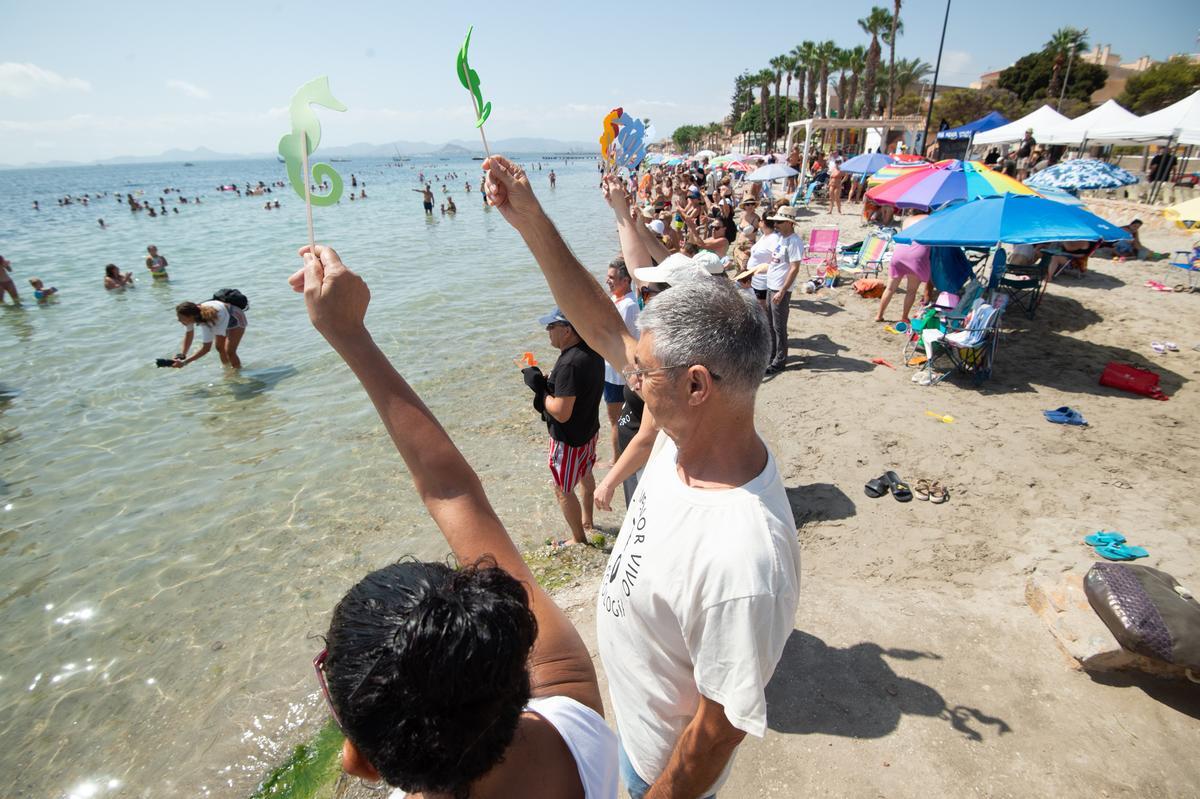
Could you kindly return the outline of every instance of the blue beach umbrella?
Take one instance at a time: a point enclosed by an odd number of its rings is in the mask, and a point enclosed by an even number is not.
[[[1138,178],[1120,167],[1094,159],[1078,159],[1059,163],[1039,172],[1025,181],[1025,185],[1038,189],[1058,189],[1068,191],[1076,191],[1090,189],[1110,189],[1133,184],[1138,182]]]
[[[1007,194],[948,206],[895,235],[892,240],[902,243],[916,242],[927,245],[991,247],[1001,242],[1012,244],[1033,244],[1062,241],[1114,241],[1132,238],[1128,232],[1086,210],[1034,195]]]
[[[840,171],[845,172],[863,174],[874,174],[879,170],[894,163],[895,159],[887,155],[879,153],[866,153],[848,159],[840,165]]]
[[[757,182],[767,182],[778,179],[794,176],[799,174],[797,170],[781,163],[774,163],[765,165],[751,172],[746,176],[746,180]]]

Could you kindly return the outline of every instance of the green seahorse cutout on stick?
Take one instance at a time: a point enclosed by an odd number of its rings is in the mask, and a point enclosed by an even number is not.
[[[326,163],[313,164],[310,175],[308,167],[308,158],[319,146],[321,135],[321,126],[318,117],[310,105],[315,104],[337,111],[346,111],[347,107],[334,98],[329,87],[329,77],[323,76],[310,81],[299,88],[292,98],[289,108],[293,131],[281,138],[278,147],[279,155],[285,160],[290,183],[298,195],[306,200],[306,204],[329,207],[338,201],[343,191],[343,180],[334,168]],[[322,195],[310,194],[310,180],[320,186],[328,178],[331,186],[329,193]]]
[[[482,127],[490,115],[492,107],[491,103],[483,101],[478,73],[470,67],[468,60],[468,52],[473,26],[471,26],[457,56],[456,71],[462,85],[471,94],[476,121],[476,126],[480,133],[486,155],[490,156],[490,150]]]

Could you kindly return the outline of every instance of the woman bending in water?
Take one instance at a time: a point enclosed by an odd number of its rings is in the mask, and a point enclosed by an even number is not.
[[[214,342],[222,363],[237,369],[241,367],[241,362],[237,354],[237,350],[247,325],[246,313],[235,305],[214,299],[202,303],[184,302],[176,306],[177,319],[186,329],[181,349],[182,358],[175,358],[174,367],[180,368],[206,355],[213,346]],[[194,329],[197,324],[200,328],[202,345],[195,354],[188,357],[194,336]]]

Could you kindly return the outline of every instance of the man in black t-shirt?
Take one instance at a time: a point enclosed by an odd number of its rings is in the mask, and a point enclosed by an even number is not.
[[[596,445],[599,428],[599,407],[604,385],[604,360],[585,344],[558,308],[538,321],[545,325],[551,344],[562,352],[548,378],[535,365],[522,369],[525,382],[534,392],[534,408],[541,413],[550,433],[549,466],[554,480],[556,496],[576,543],[586,543],[585,530],[592,527],[595,481],[592,470],[596,460]],[[576,497],[574,489],[577,484],[582,486],[582,502]]]

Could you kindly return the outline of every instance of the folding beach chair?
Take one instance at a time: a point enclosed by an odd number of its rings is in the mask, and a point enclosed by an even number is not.
[[[998,257],[993,261],[992,274],[989,284],[1008,294],[1013,304],[1023,309],[1031,320],[1035,315],[1045,290],[1051,261],[1055,256],[1051,253],[1044,253],[1038,263],[1030,266],[1007,265],[1003,259]]]
[[[993,303],[988,303],[982,297],[976,300],[961,330],[948,333],[936,340],[933,346],[937,350],[932,361],[937,361],[943,356],[950,361],[952,367],[929,381],[929,385],[941,382],[953,372],[970,377],[976,386],[991,377],[1000,336],[1000,323],[1009,298],[1002,294],[996,294]],[[934,375],[934,362],[925,364],[930,374]]]
[[[857,252],[844,259],[838,264],[839,274],[850,279],[855,279],[868,276],[877,277],[881,271],[890,242],[886,236],[876,233],[872,233],[862,243]]]
[[[1174,252],[1169,263],[1170,267],[1182,270],[1187,274],[1187,285],[1189,289],[1193,288],[1193,281],[1200,278],[1200,244],[1191,250],[1178,250]],[[1178,273],[1169,273],[1164,282],[1171,286]]]
[[[806,267],[819,266],[818,274],[823,276],[828,265],[836,262],[838,250],[839,230],[835,228],[813,228],[810,232],[807,246],[800,263]]]

